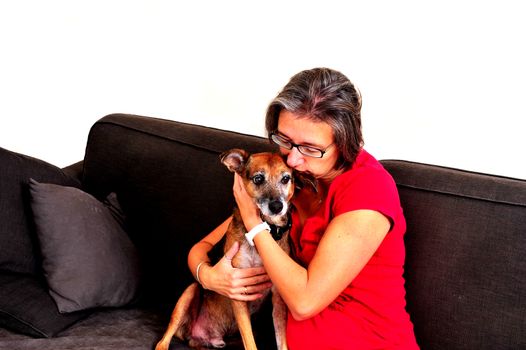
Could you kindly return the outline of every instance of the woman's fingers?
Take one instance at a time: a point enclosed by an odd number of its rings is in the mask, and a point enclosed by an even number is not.
[[[241,279],[239,282],[241,286],[250,286],[255,285],[266,284],[270,283],[270,279],[268,275],[266,274],[262,274],[264,275],[259,275],[247,278]]]
[[[224,258],[229,261],[230,261],[230,263],[233,258],[237,253],[239,249],[239,242],[235,241],[237,242],[234,242],[227,252],[225,253]]]
[[[247,301],[252,301],[261,297],[263,292],[272,286],[270,279],[263,267],[243,268],[235,268],[232,264],[232,260],[239,250],[239,242],[234,242],[224,255],[220,264],[216,265],[217,277],[222,276],[216,283],[217,286],[216,291],[233,299]]]
[[[263,291],[270,289],[271,284],[258,284],[260,285],[255,285],[239,287],[233,290],[229,297],[233,299],[245,301],[252,301],[257,299],[263,296]]]

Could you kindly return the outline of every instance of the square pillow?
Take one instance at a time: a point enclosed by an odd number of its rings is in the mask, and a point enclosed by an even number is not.
[[[137,251],[122,226],[121,212],[115,194],[110,194],[104,204],[78,188],[37,182],[31,178],[30,183],[31,204],[42,256],[42,265],[51,296],[55,301],[61,314],[98,307],[116,307],[125,305],[133,301],[137,295],[140,276],[139,264]]]
[[[49,293],[45,283],[34,276],[26,274],[18,274],[4,271],[0,273],[0,326],[4,327],[13,331],[36,337],[52,337],[73,324],[89,315],[89,311],[82,311],[65,314],[60,314],[55,302]]]

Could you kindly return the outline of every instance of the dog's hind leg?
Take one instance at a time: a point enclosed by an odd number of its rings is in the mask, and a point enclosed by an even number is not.
[[[171,340],[174,335],[184,340],[183,327],[187,326],[186,324],[189,320],[191,312],[189,312],[193,302],[199,297],[199,286],[197,282],[194,282],[182,293],[172,313],[168,327],[162,338],[155,347],[155,350],[168,350]]]
[[[244,346],[245,350],[257,350],[253,333],[251,325],[250,314],[247,303],[243,301],[232,300],[232,306],[234,313],[242,339]]]
[[[272,294],[272,303],[273,307],[272,314],[275,331],[277,347],[280,350],[288,350],[286,339],[286,331],[287,311],[287,307],[285,303],[281,297],[273,287]]]

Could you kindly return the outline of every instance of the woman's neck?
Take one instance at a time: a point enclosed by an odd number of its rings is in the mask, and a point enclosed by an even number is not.
[[[327,193],[328,189],[336,177],[340,175],[346,171],[348,169],[344,168],[340,168],[338,169],[333,169],[324,175],[318,178],[318,182],[319,186],[324,188],[323,189],[325,190],[325,194]]]
[[[298,211],[298,213],[302,222],[307,218],[315,214],[327,197],[330,186],[336,177],[343,173],[348,169],[344,168],[339,169],[334,169],[323,176],[317,179],[316,189],[310,188],[306,188],[300,191],[296,194],[293,200],[294,205]]]

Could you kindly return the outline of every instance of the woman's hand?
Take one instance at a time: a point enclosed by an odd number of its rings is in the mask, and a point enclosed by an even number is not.
[[[234,172],[234,178],[233,193],[242,218],[244,224],[247,231],[249,231],[254,227],[261,223],[262,221],[259,210],[255,204],[253,200],[247,192],[244,185],[243,181],[240,175]]]
[[[252,301],[262,297],[262,292],[272,286],[270,280],[263,267],[249,268],[244,269],[234,268],[231,261],[233,257],[239,249],[239,243],[236,241],[215,266],[203,265],[200,269],[199,274],[199,278],[204,288],[209,289],[229,298],[242,301]]]

